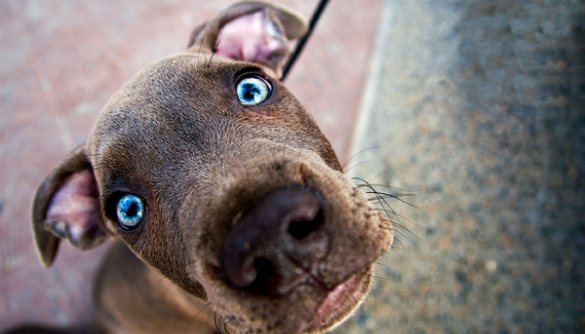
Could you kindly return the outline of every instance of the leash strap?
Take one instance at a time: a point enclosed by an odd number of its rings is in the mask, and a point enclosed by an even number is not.
[[[305,45],[312,33],[321,15],[329,1],[330,0],[320,0],[318,5],[313,14],[309,24],[308,30],[305,36],[299,40],[293,52],[289,58],[283,70],[283,73],[281,77],[281,81],[284,81],[292,66],[302,51]]]

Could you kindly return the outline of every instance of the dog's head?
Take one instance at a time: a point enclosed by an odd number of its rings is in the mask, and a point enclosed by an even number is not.
[[[329,143],[305,109],[277,79],[288,54],[288,41],[304,35],[307,26],[295,13],[267,4],[254,2],[237,4],[194,31],[188,52],[157,61],[148,66],[122,87],[102,110],[86,145],[73,151],[46,179],[38,190],[33,209],[33,226],[37,247],[43,263],[48,266],[54,260],[60,240],[65,239],[80,249],[91,248],[112,237],[119,238],[144,261],[191,294],[207,300],[230,329],[243,333],[318,333],[333,327],[348,316],[361,302],[369,288],[373,262],[389,249],[393,235],[391,224],[345,176]]]

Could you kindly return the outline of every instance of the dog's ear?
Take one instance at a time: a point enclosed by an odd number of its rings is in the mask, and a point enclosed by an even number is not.
[[[258,63],[268,66],[280,77],[284,63],[290,54],[290,41],[300,38],[307,32],[307,24],[301,15],[287,8],[262,2],[242,2],[234,5],[221,12],[216,18],[196,28],[192,33],[189,45],[191,52],[198,52],[202,49],[236,60],[244,60]]]
[[[32,227],[38,254],[43,265],[48,268],[52,263],[57,253],[60,240],[65,239],[75,247],[84,250],[92,248],[100,244],[106,239],[107,235],[101,226],[100,222],[102,218],[99,199],[99,192],[92,167],[83,148],[78,148],[72,152],[65,159],[52,173],[48,175],[38,189],[33,203],[32,214]]]

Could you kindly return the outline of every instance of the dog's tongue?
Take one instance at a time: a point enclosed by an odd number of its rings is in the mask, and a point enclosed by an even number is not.
[[[274,54],[287,47],[286,41],[278,24],[267,10],[263,10],[251,14],[243,15],[229,22],[223,27],[219,36],[216,48],[216,54],[236,60],[256,61],[270,63]]]

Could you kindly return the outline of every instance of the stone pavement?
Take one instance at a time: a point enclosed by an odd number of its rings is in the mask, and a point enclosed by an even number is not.
[[[373,291],[361,310],[334,333],[585,333],[585,218],[585,5],[582,0],[542,1],[369,0],[365,1],[332,1],[311,42],[286,81],[316,118],[343,161],[349,160],[346,169],[360,183],[368,182],[379,191],[394,195],[385,207],[397,224],[397,239],[392,250],[378,264]],[[71,324],[90,317],[90,276],[103,249],[82,253],[63,246],[55,266],[45,271],[37,262],[28,225],[30,202],[36,186],[70,149],[83,142],[99,109],[118,86],[149,61],[182,50],[191,28],[232,1],[58,1],[6,0],[0,3],[0,258],[0,329],[25,321]],[[317,1],[280,1],[309,16]]]
[[[381,262],[374,294],[345,333],[585,333],[585,4],[581,1],[457,1],[387,0],[384,5],[375,52],[363,98],[360,121],[353,148],[356,167],[350,172],[375,184],[390,185],[395,188],[376,187],[380,191],[405,195],[399,198],[418,207],[414,209],[396,200],[389,203],[398,214],[398,243]]]

